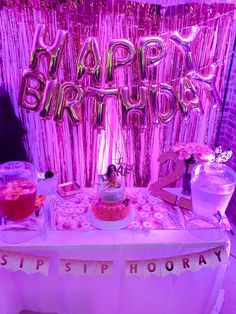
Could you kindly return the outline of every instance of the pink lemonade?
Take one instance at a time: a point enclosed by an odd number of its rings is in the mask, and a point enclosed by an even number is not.
[[[9,219],[14,221],[18,221],[23,219],[29,216],[34,212],[35,208],[36,190],[36,186],[32,180],[26,179],[17,179],[19,180],[14,180],[0,186],[0,210],[1,216]]]

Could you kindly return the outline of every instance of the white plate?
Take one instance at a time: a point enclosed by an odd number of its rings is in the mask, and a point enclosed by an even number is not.
[[[123,219],[115,221],[106,221],[98,219],[94,216],[91,210],[88,211],[87,214],[88,221],[92,224],[91,225],[99,229],[104,230],[110,231],[115,230],[119,230],[125,228],[133,221],[135,217],[134,211],[131,207],[130,213],[128,216]]]

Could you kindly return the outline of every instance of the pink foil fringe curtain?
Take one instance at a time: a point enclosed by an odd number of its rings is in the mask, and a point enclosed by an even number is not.
[[[128,186],[146,186],[158,178],[159,171],[158,158],[162,152],[170,150],[176,142],[184,142],[189,141],[213,145],[219,123],[221,112],[212,108],[208,95],[203,89],[199,90],[204,112],[201,116],[191,112],[188,122],[184,122],[178,112],[170,122],[156,126],[150,125],[144,130],[135,127],[124,130],[121,125],[121,107],[117,100],[108,100],[106,105],[105,122],[105,130],[98,131],[94,124],[94,105],[91,100],[86,100],[84,108],[84,120],[80,125],[74,126],[66,114],[61,124],[51,120],[42,120],[37,112],[27,112],[17,106],[17,101],[23,70],[29,67],[30,56],[35,28],[39,22],[47,26],[47,38],[49,42],[54,40],[57,30],[59,29],[68,31],[68,39],[65,45],[58,76],[61,82],[74,80],[79,51],[86,38],[94,37],[98,40],[104,70],[106,66],[107,44],[110,39],[115,38],[129,39],[135,45],[139,38],[145,36],[159,36],[165,41],[168,51],[164,61],[158,65],[157,70],[153,72],[152,77],[155,83],[168,83],[177,89],[179,80],[184,77],[185,64],[181,51],[168,39],[174,31],[179,31],[181,35],[186,36],[191,32],[191,26],[199,25],[200,31],[193,48],[197,69],[202,75],[208,75],[210,67],[214,62],[219,66],[217,74],[216,87],[222,99],[224,78],[235,7],[231,4],[211,4],[197,3],[164,7],[147,3],[141,3],[118,1],[27,1],[3,1],[0,7],[0,59],[0,81],[9,91],[15,106],[27,130],[27,146],[32,161],[40,171],[52,170],[60,173],[62,182],[76,180],[83,186],[90,186],[94,184],[98,173],[104,173],[109,163],[119,164],[120,169],[126,171],[125,181]],[[135,86],[140,85],[136,66],[131,66],[124,69],[117,69],[115,83],[116,87],[128,86],[137,97]],[[103,70],[102,85],[105,86],[105,75]],[[170,4],[176,4],[180,1],[169,1]],[[48,66],[44,61],[44,67]]]

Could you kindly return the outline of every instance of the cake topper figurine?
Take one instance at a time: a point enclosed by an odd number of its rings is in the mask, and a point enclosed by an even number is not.
[[[108,182],[108,187],[113,188],[119,188],[120,186],[120,184],[117,179],[118,174],[117,171],[116,166],[112,164],[110,164],[107,169],[106,177],[105,181],[106,179]]]
[[[97,190],[97,195],[92,204],[92,213],[91,217],[93,225],[101,229],[108,230],[117,230],[126,227],[130,224],[132,217],[131,206],[129,200],[126,196],[125,191],[125,185],[123,181],[119,179],[116,166],[112,164],[110,164],[107,169],[106,174],[99,176],[99,182]],[[115,225],[111,223],[116,221]]]

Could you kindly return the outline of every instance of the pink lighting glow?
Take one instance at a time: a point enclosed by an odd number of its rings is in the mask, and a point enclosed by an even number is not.
[[[28,132],[27,141],[32,160],[41,171],[50,169],[60,172],[62,182],[76,180],[82,185],[90,186],[95,182],[97,173],[103,173],[109,163],[117,163],[120,159],[129,170],[124,180],[128,186],[146,186],[157,179],[159,166],[157,160],[162,152],[171,149],[175,143],[189,141],[213,145],[219,123],[220,111],[214,108],[221,105],[223,82],[230,39],[234,5],[228,4],[189,4],[170,7],[163,7],[157,12],[152,4],[120,2],[114,3],[108,1],[107,6],[101,2],[84,2],[73,7],[69,1],[62,5],[55,5],[55,9],[45,8],[41,2],[32,2],[32,7],[12,7],[7,0],[1,10],[0,25],[0,34],[3,39],[0,83],[4,83],[10,93]],[[57,46],[62,39],[54,67],[34,53],[32,48],[42,44],[39,33],[35,32],[39,23],[46,26],[44,46],[46,50],[59,34]],[[18,94],[21,106],[26,97],[24,88],[19,94],[20,86],[27,87],[33,79],[32,75],[42,76],[40,89],[32,85],[30,90],[36,90],[38,103],[42,118],[33,106],[33,111],[29,112],[17,106]],[[80,96],[72,100],[66,94],[66,88]],[[25,84],[22,80],[23,70],[30,67],[32,72],[28,72]],[[49,108],[54,108],[57,113],[53,118],[50,113]],[[56,88],[60,90],[56,99]]]

